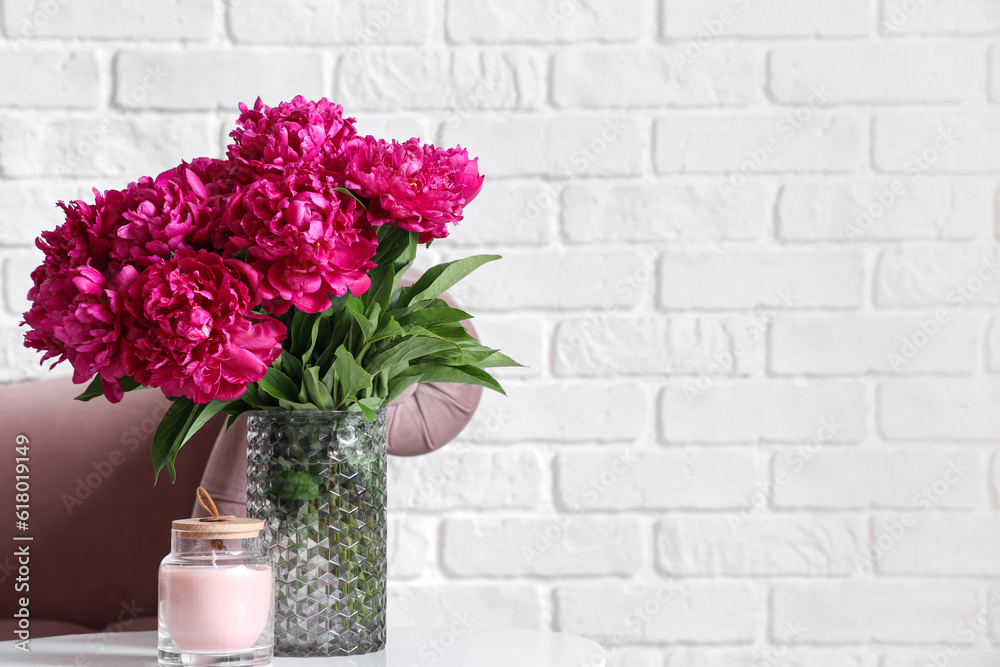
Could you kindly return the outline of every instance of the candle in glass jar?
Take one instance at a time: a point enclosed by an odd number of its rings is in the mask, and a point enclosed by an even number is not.
[[[187,651],[224,652],[243,650],[252,647],[264,630],[269,617],[273,585],[271,569],[265,566],[166,566],[160,570],[160,609],[165,628],[180,649]]]

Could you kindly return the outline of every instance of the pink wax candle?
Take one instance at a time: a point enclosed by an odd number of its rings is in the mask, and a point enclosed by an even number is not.
[[[161,570],[159,586],[160,614],[167,632],[180,650],[206,652],[229,652],[247,649],[253,646],[264,630],[269,617],[273,585],[271,569],[265,566],[165,566]]]
[[[185,665],[198,665],[202,667],[224,667],[232,665],[247,667],[263,667],[270,664],[273,653],[274,629],[273,625],[274,587],[273,570],[261,537],[264,521],[254,519],[216,516],[208,518],[181,519],[172,522],[170,553],[161,562],[159,573],[159,603],[158,662],[161,667],[181,667]],[[208,509],[216,507],[209,497]]]

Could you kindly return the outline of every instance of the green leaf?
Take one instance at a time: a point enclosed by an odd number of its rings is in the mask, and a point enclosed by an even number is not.
[[[264,378],[258,381],[258,386],[266,393],[278,399],[295,402],[299,402],[299,386],[294,383],[290,378],[279,370],[272,366],[268,371]]]
[[[407,306],[413,303],[436,298],[453,286],[476,269],[489,262],[500,259],[500,255],[477,255],[435,266],[422,275],[401,298],[400,306]]]
[[[361,329],[363,335],[366,340],[370,339],[376,328],[376,323],[368,319],[364,313],[364,305],[361,299],[350,297],[347,308],[349,312],[358,324]]]
[[[322,324],[326,319],[322,317],[316,317],[312,324],[309,334],[309,344],[307,349],[300,357],[307,362],[311,357],[316,347],[321,332]]]
[[[323,410],[333,410],[335,406],[331,391],[319,380],[319,369],[315,367],[307,367],[304,372],[304,383],[310,400]]]
[[[526,367],[508,356],[497,350],[491,355],[480,361],[474,363],[474,365],[480,368],[505,367]]]
[[[499,383],[486,371],[470,366],[445,366],[434,364],[419,364],[411,366],[399,376],[416,376],[420,382],[435,382],[469,384],[477,385],[492,389],[504,395],[505,393]]]
[[[388,392],[384,404],[387,405],[394,400],[408,388],[414,384],[420,381],[420,377],[417,373],[416,375],[407,375],[397,376],[389,380],[388,385]]]
[[[293,384],[297,385],[301,384],[303,369],[302,363],[298,358],[287,351],[283,350],[279,358],[281,366],[281,371],[289,377]]]
[[[368,209],[367,202],[358,195],[350,190],[344,187],[336,187],[335,190],[349,195],[353,198],[359,203],[366,209]]]
[[[95,376],[84,392],[74,398],[76,400],[86,402],[91,400],[96,397],[104,395],[103,384],[102,380],[100,376]]]
[[[373,420],[377,417],[376,411],[381,408],[384,403],[383,399],[374,397],[357,400],[356,403],[364,415],[365,422]]]
[[[464,311],[445,306],[446,307],[432,307],[416,310],[405,315],[399,316],[399,321],[401,325],[415,324],[420,325],[444,324],[458,322],[472,318],[471,315]]]
[[[372,375],[356,362],[352,354],[342,345],[337,349],[333,367],[337,381],[341,388],[341,403],[347,403],[352,399],[356,399],[361,391],[370,390],[372,385]]]
[[[104,395],[103,382],[99,375],[94,377],[84,392],[73,399],[85,402],[89,401],[96,397]],[[122,376],[118,381],[124,392],[128,392],[145,387],[129,376]]]
[[[162,418],[154,436],[152,447],[152,457],[154,468],[154,484],[160,472],[167,464],[170,458],[174,443],[180,438],[183,429],[195,407],[192,401],[186,397],[175,400]]]
[[[407,363],[412,359],[455,348],[454,344],[440,339],[418,336],[404,339],[379,353],[368,365],[372,373],[377,373]]]

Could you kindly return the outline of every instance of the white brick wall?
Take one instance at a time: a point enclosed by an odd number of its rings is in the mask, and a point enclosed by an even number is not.
[[[18,329],[38,232],[59,223],[55,200],[76,198],[200,155],[221,156],[238,101],[326,95],[346,105],[364,132],[468,146],[489,177],[482,195],[450,239],[431,250],[435,259],[496,250],[505,256],[454,292],[486,338],[530,366],[503,371],[509,398],[489,395],[462,437],[439,454],[390,462],[390,622],[539,628],[587,634],[610,647],[612,667],[925,667],[986,667],[1000,657],[1000,615],[990,610],[990,590],[1000,582],[1000,200],[1000,3],[995,0],[154,0],[2,0],[0,9],[0,383],[43,376]]]

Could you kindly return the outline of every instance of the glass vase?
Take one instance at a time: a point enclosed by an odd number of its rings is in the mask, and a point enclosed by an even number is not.
[[[355,655],[379,651],[385,647],[386,565],[386,414],[380,409],[375,420],[366,422],[360,412],[284,411],[258,411],[248,413],[248,516],[264,520],[263,538],[275,567],[274,655],[298,657]]]

